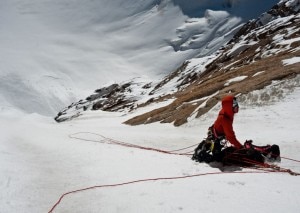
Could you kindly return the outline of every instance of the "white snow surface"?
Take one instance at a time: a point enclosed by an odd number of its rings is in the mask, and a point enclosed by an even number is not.
[[[283,65],[289,65],[297,63],[300,63],[300,57],[292,57],[294,58],[287,59],[282,61]]]
[[[227,81],[224,85],[224,86],[228,86],[230,83],[237,82],[241,81],[247,78],[249,76],[237,76],[237,77],[227,80]]]
[[[0,116],[1,141],[0,146],[0,198],[1,212],[9,213],[14,212],[49,212],[61,195],[67,192],[93,186],[116,184],[138,180],[173,177],[220,172],[218,168],[213,168],[206,164],[196,163],[187,156],[172,155],[111,144],[104,137],[136,145],[164,150],[174,150],[197,144],[205,137],[207,129],[216,117],[221,105],[217,107],[201,118],[195,118],[182,127],[175,127],[170,124],[161,124],[157,123],[132,127],[120,123],[134,115],[124,115],[120,113],[111,113],[99,111],[90,112],[70,122],[56,123],[51,119],[37,114],[26,114],[16,111],[2,109]],[[272,212],[279,213],[284,211],[294,213],[298,212],[300,207],[300,180],[299,176],[292,176],[286,173],[246,174],[221,172],[221,174],[210,175],[181,179],[142,182],[119,186],[86,190],[65,196],[53,212],[141,212],[225,212],[268,212],[271,208]],[[277,143],[281,148],[281,156],[299,160],[300,145],[299,140],[299,130],[300,90],[298,86],[295,91],[281,101],[271,105],[255,107],[241,105],[240,112],[236,115],[234,126],[237,137],[241,142],[251,138],[258,145]],[[283,158],[279,166],[300,172],[300,163]],[[249,169],[241,169],[242,172],[253,171]],[[82,140],[75,139],[70,136],[81,138]],[[194,147],[183,151],[191,151]]]

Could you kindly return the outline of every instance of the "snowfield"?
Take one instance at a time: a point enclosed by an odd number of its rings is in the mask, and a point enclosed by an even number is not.
[[[118,113],[110,113],[98,111],[92,112],[70,122],[56,123],[49,118],[34,114],[28,114],[24,115],[2,111],[1,115],[0,128],[6,130],[1,133],[2,138],[0,146],[0,162],[1,212],[49,212],[62,194],[72,191],[88,187],[111,184],[118,184],[138,180],[177,177],[210,173],[219,173],[220,169],[192,161],[188,156],[171,155],[158,152],[110,144],[107,138],[136,145],[164,150],[174,150],[190,146],[198,143],[205,137],[208,126],[214,121],[220,106],[218,106],[204,117],[190,121],[187,125],[180,127],[174,127],[169,124],[158,124],[144,125],[133,127],[120,124],[131,116]],[[298,212],[300,207],[299,200],[300,180],[299,176],[292,176],[286,173],[239,173],[259,170],[243,169],[216,174],[180,179],[162,180],[142,182],[119,186],[92,189],[65,196],[53,212],[141,212],[213,212],[268,212],[271,208],[273,212]],[[253,139],[255,144],[260,145],[277,143],[281,148],[282,156],[299,160],[299,105],[300,90],[298,86],[295,91],[279,102],[269,105],[252,107],[242,105],[240,110],[235,119],[235,130],[239,140]],[[300,163],[283,158],[279,166],[300,172]],[[194,149],[190,148],[183,152]]]

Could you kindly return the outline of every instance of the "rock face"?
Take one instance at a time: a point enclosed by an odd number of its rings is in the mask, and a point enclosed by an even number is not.
[[[198,117],[207,112],[218,103],[223,96],[228,93],[235,95],[249,94],[252,91],[262,89],[269,85],[275,80],[283,80],[296,77],[300,72],[300,62],[299,58],[300,54],[300,0],[291,0],[289,1],[282,1],[256,20],[253,20],[244,25],[226,45],[211,56],[193,59],[185,62],[179,68],[156,84],[149,82],[139,82],[135,80],[120,85],[116,84],[95,91],[95,93],[87,98],[71,105],[59,113],[55,119],[59,122],[70,119],[80,115],[84,110],[127,111],[168,100],[174,100],[169,104],[135,117],[125,122],[126,124],[135,125],[155,122],[172,123],[176,126],[186,123],[191,115]],[[294,59],[295,63],[285,63],[289,59]]]
[[[91,95],[84,100],[81,100],[75,103],[72,103],[71,105],[59,112],[55,119],[58,122],[66,121],[81,115],[81,113],[87,110],[94,110],[115,111],[132,108],[137,100],[129,95],[131,93],[132,87],[136,83],[130,82],[121,85],[117,84],[113,84],[109,86],[98,89]]]

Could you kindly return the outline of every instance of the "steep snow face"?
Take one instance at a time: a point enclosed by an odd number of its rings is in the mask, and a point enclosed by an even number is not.
[[[196,22],[188,17],[195,17],[193,10],[205,11],[209,9],[218,10],[226,8],[236,12],[242,8],[238,6],[224,7],[224,0],[214,1],[204,1],[200,4],[194,1],[158,0],[100,0],[96,1],[90,0],[45,0],[41,1],[31,0],[24,1],[16,0],[0,0],[0,43],[1,47],[0,58],[0,93],[1,109],[16,108],[29,113],[35,112],[46,115],[54,115],[63,107],[74,101],[87,96],[92,91],[110,82],[118,82],[139,76],[147,76],[152,79],[159,79],[177,68],[183,61],[200,53],[204,55],[213,51],[227,41],[236,26],[241,22],[241,18],[231,18],[230,12],[218,12],[226,15],[226,23],[221,27],[201,24],[212,19],[220,20],[213,11],[205,14],[199,13]],[[208,29],[200,32],[193,30],[203,26]],[[258,14],[257,8],[250,8],[252,14]],[[241,1],[239,6],[254,0]],[[183,34],[189,35],[184,40],[180,38]],[[172,43],[174,40],[179,41],[179,45]],[[202,47],[208,43],[212,46],[205,46],[204,52]],[[220,25],[220,21],[215,23]],[[227,37],[223,37],[223,32]]]
[[[181,12],[179,8],[172,5],[165,5],[161,8],[155,5],[156,1],[148,0],[114,1],[105,0],[97,1],[63,0],[28,1],[10,0],[1,0],[0,17],[0,43],[1,47],[0,58],[0,83],[1,93],[0,98],[2,107],[15,107],[30,113],[35,112],[48,115],[53,115],[64,106],[86,95],[103,84],[113,81],[118,81],[141,75],[147,75],[152,76],[161,75],[179,65],[190,53],[175,54],[165,41],[176,36],[175,30],[186,18]]]
[[[171,43],[175,51],[184,51],[192,49],[198,49],[199,53],[198,57],[203,57],[213,53],[218,50],[221,46],[231,39],[233,34],[237,31],[235,30],[240,28],[237,26],[241,23],[241,19],[236,17],[231,17],[229,13],[225,11],[218,11],[206,10],[204,17],[200,18],[191,18],[186,21],[185,24],[180,27],[176,30],[178,38],[172,40]]]

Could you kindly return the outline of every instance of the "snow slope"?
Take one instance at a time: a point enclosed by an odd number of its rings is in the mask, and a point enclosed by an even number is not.
[[[9,106],[17,107],[29,113],[35,112],[46,115],[54,115],[60,109],[68,103],[86,95],[103,84],[145,74],[156,75],[153,71],[164,72],[166,68],[171,69],[176,66],[185,58],[185,54],[178,54],[172,53],[172,48],[164,45],[164,40],[176,35],[174,29],[186,19],[175,6],[169,6],[163,14],[153,5],[151,0],[145,7],[142,1],[132,1],[125,4],[120,1],[68,1],[33,1],[1,0],[1,35],[0,40],[1,48],[0,57],[1,99],[6,101]],[[29,102],[36,102],[35,108],[28,108]],[[16,100],[15,96],[23,96],[26,100]],[[159,60],[152,55],[163,55]]]
[[[105,84],[127,80],[134,77],[144,76],[152,80],[158,80],[178,67],[185,59],[193,57],[202,50],[197,48],[213,40],[211,50],[217,49],[222,43],[223,34],[227,35],[223,39],[224,43],[228,40],[236,27],[243,20],[239,17],[229,16],[230,12],[241,10],[240,5],[244,5],[251,0],[243,1],[235,7],[228,8],[223,6],[224,0],[219,0],[209,4],[199,4],[194,0],[187,2],[171,0],[110,0],[87,1],[75,0],[45,0],[41,1],[31,0],[24,1],[16,0],[0,0],[0,15],[0,94],[1,108],[17,108],[29,113],[35,112],[40,114],[53,116],[64,107],[77,100],[85,97],[93,91]],[[194,3],[201,12],[207,9],[231,9],[227,16],[209,16],[205,18],[203,14],[191,16]],[[174,47],[170,43],[175,40],[181,42],[183,51],[174,51]],[[190,28],[190,19],[187,15],[200,19]],[[257,17],[261,12],[252,7],[250,11],[253,17]],[[204,31],[194,32],[194,26],[204,26]],[[202,24],[209,19],[215,19],[215,25]],[[216,36],[214,33],[223,22],[223,27]],[[266,9],[272,6],[267,0]],[[184,41],[179,40],[184,35]],[[210,52],[206,47],[205,52]]]
[[[170,124],[158,124],[144,125],[133,127],[121,124],[132,115],[127,115],[97,111],[91,112],[71,121],[57,124],[52,119],[35,114],[9,113],[2,113],[0,120],[1,135],[0,152],[0,200],[1,212],[7,213],[16,212],[48,212],[58,200],[63,193],[96,185],[115,184],[144,179],[182,176],[220,172],[218,169],[205,164],[196,163],[185,156],[169,155],[156,152],[108,144],[104,137],[129,143],[166,150],[173,150],[197,144],[205,137],[206,131],[216,117],[220,105],[200,119],[191,120],[187,125],[176,128]],[[202,176],[185,179],[153,181],[144,182],[109,188],[99,188],[67,195],[56,208],[53,212],[136,212],[225,212],[267,212],[271,210],[275,213],[287,212],[298,213],[300,206],[299,202],[300,177],[282,173],[252,174],[224,173],[223,174]],[[300,91],[298,86],[295,91],[279,102],[255,107],[247,104],[241,104],[241,109],[235,118],[235,128],[237,136],[240,140],[253,139],[255,143],[259,145],[277,143],[281,148],[282,156],[300,160],[299,156],[300,146],[298,134],[299,108],[299,99]],[[300,163],[288,160],[283,158],[280,166],[300,172]],[[69,136],[80,138],[84,140],[73,139]],[[243,168],[242,172],[252,171]]]

